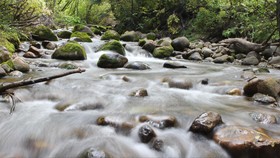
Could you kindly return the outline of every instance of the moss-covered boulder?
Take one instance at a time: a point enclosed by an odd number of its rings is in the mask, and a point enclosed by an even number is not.
[[[91,31],[96,35],[102,35],[102,31],[97,28],[93,27],[91,27]]]
[[[0,37],[7,39],[9,42],[13,44],[16,49],[18,49],[20,44],[20,40],[17,32],[15,31],[0,31]]]
[[[135,42],[139,41],[139,40],[141,37],[139,33],[134,31],[126,31],[125,33],[120,36],[120,39],[124,41]]]
[[[9,60],[5,62],[1,63],[1,67],[8,73],[14,70],[15,70],[14,65],[12,59]]]
[[[93,36],[94,35],[92,31],[89,27],[85,26],[86,25],[78,24],[80,25],[75,25],[73,29],[73,32],[82,32],[86,33],[90,36]]]
[[[174,50],[173,47],[169,46],[162,46],[164,47],[159,47],[154,49],[153,54],[153,56],[157,58],[161,58],[170,57]]]
[[[75,37],[80,38],[78,39],[82,42],[92,42],[91,38],[90,37],[87,33],[83,32],[74,32],[71,34],[71,38]]]
[[[57,49],[56,50],[52,55],[53,60],[54,59],[71,60],[85,60],[87,58],[85,50],[79,43],[71,41]]]
[[[58,41],[58,37],[53,33],[51,29],[45,26],[41,26],[43,25],[39,26],[38,26],[32,34],[32,38],[39,41],[49,40],[50,41]]]
[[[63,30],[65,31],[61,31],[57,33],[57,35],[59,38],[68,39],[71,37],[72,32],[71,31]]]
[[[97,66],[101,68],[120,68],[124,66],[128,61],[128,59],[124,56],[117,53],[107,53],[102,55],[101,55],[98,61]]]
[[[0,46],[1,46],[5,47],[8,51],[12,53],[15,52],[15,46],[6,39],[1,37],[0,38]]]
[[[109,40],[113,39],[116,40],[120,40],[120,36],[119,33],[113,30],[108,30],[102,35],[101,40]]]
[[[145,45],[147,41],[145,39],[141,39],[138,41],[138,45],[142,47],[143,46]]]
[[[110,50],[118,53],[122,55],[125,55],[125,50],[123,46],[119,41],[115,40],[111,41],[110,41],[103,45],[99,50]]]
[[[0,47],[0,63],[2,63],[9,60],[10,58],[11,60],[11,54],[5,47],[1,46]]]
[[[108,30],[108,27],[100,25],[92,25],[91,28],[95,28],[101,31],[102,32],[106,32],[104,31]]]
[[[156,34],[154,33],[148,33],[146,36],[147,39],[150,40],[156,40]]]

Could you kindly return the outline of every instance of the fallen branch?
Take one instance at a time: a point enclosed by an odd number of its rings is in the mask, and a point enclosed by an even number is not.
[[[15,82],[5,85],[0,85],[0,93],[1,95],[5,94],[8,89],[10,89],[24,86],[33,84],[41,82],[50,81],[50,80],[66,76],[72,74],[76,73],[80,73],[85,72],[85,69],[77,69],[63,73],[52,76],[39,78],[35,79],[26,80]]]

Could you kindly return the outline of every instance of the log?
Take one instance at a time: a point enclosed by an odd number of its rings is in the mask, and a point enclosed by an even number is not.
[[[10,83],[6,85],[0,85],[0,93],[1,95],[5,95],[7,92],[7,90],[14,88],[20,87],[33,84],[41,82],[50,81],[50,80],[66,76],[71,75],[69,74],[80,73],[85,72],[85,69],[79,69],[81,68],[69,71],[59,74],[47,77],[43,77],[39,78],[26,80]]]
[[[236,53],[244,53],[246,54],[252,51],[259,52],[263,51],[263,50],[267,47],[261,44],[253,43],[241,38],[228,38],[230,39],[226,39],[219,42],[221,43],[225,43],[229,45],[229,46],[232,45],[232,49],[234,49]]]

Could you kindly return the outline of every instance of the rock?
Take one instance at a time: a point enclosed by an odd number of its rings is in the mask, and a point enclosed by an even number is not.
[[[119,33],[113,30],[108,30],[101,36],[101,40],[112,40],[112,39],[116,40],[120,40],[120,36]]]
[[[279,96],[280,92],[280,79],[270,78],[268,78],[259,82],[258,83],[257,85],[258,93],[260,93],[274,97],[276,100]]]
[[[143,47],[146,43],[147,41],[144,39],[140,39],[138,43],[138,46]]]
[[[259,64],[259,60],[254,56],[249,56],[251,57],[247,57],[244,59],[243,60],[241,63],[243,65],[258,65]]]
[[[147,39],[150,40],[156,40],[156,34],[151,32],[152,33],[148,33],[146,36]]]
[[[120,36],[120,40],[132,42],[138,42],[141,37],[138,32],[132,31],[126,31],[125,33]]]
[[[79,154],[78,158],[111,158],[110,154],[109,156],[105,151],[95,148],[91,148],[87,149],[80,154]]]
[[[235,55],[236,59],[240,60],[246,58],[246,54],[237,54]]]
[[[199,52],[195,52],[191,54],[188,59],[191,60],[202,61],[202,58]]]
[[[6,76],[7,74],[5,70],[0,66],[0,78]]]
[[[27,62],[22,59],[23,58],[18,57],[16,57],[13,59],[12,60],[15,70],[17,70],[23,72],[28,72],[30,69],[29,64],[25,63]]]
[[[204,58],[211,57],[212,57],[212,56],[214,53],[212,50],[206,47],[205,47],[203,48],[202,49],[202,53],[204,57]]]
[[[0,63],[6,62],[7,61],[11,59],[11,55],[10,57],[11,54],[10,53],[5,47],[1,46],[0,47]]]
[[[130,82],[132,80],[126,76],[122,76],[121,79],[126,82]]]
[[[184,49],[189,47],[190,45],[190,44],[189,40],[185,37],[177,37],[179,38],[175,38],[172,42],[171,44],[174,49],[174,50],[179,51],[184,51]]]
[[[164,63],[163,66],[163,67],[168,68],[174,69],[181,68],[186,68],[188,67],[178,62],[170,61],[168,61]]]
[[[270,47],[267,48],[263,51],[261,53],[264,57],[266,60],[273,56],[273,55],[275,48],[273,49]]]
[[[229,95],[240,96],[241,94],[241,90],[239,88],[235,88],[230,90],[226,93]]]
[[[276,99],[270,96],[259,93],[255,93],[253,97],[254,101],[264,104],[272,104],[276,103]]]
[[[210,79],[206,78],[202,80],[201,83],[201,84],[206,85],[208,85],[209,80]]]
[[[64,69],[77,69],[78,67],[76,64],[69,62],[65,63],[61,63],[58,67]]]
[[[150,123],[148,124],[154,127],[159,129],[163,129],[175,127],[176,123],[177,125],[177,120],[176,118],[172,116],[168,116],[164,118],[162,117],[164,116],[157,117],[153,116],[149,116],[145,115],[144,116],[140,116],[139,119],[140,122],[145,122]]]
[[[255,93],[258,93],[258,89],[257,86],[261,80],[257,78],[252,78],[254,79],[249,80],[247,84],[243,87],[244,95],[252,97]]]
[[[30,45],[33,46],[38,49],[41,49],[41,43],[36,41],[30,41]],[[30,48],[30,47],[29,46],[29,48]]]
[[[252,57],[252,56],[256,57],[260,62],[261,58],[260,54],[254,51],[249,52],[246,56],[246,58]]]
[[[36,57],[41,57],[42,55],[42,53],[41,55],[42,51],[36,47],[34,46],[30,46],[29,50],[28,51],[33,53]],[[30,52],[29,54],[31,54]],[[32,56],[33,56],[33,55],[32,54]]]
[[[23,76],[23,73],[17,70],[11,72],[10,71],[9,76],[18,77],[18,78]]]
[[[90,28],[84,25],[78,24],[80,25],[75,25],[73,29],[73,32],[82,32],[87,34],[87,35],[92,37],[93,35],[93,33]]]
[[[171,46],[163,46],[161,47],[155,48],[153,52],[153,56],[157,58],[161,58],[170,57],[170,56],[174,50],[173,49]]]
[[[162,46],[160,47],[165,46],[171,46],[172,48],[171,44],[172,40],[168,37],[164,37],[166,38],[161,38],[158,42],[157,40],[157,45]]]
[[[1,37],[0,38],[0,46],[3,46],[4,47],[11,53],[15,52],[15,46],[5,38]]]
[[[49,40],[50,41],[58,41],[58,37],[52,32],[52,30],[45,26],[41,25],[42,26],[38,26],[32,34],[32,38],[39,41]]]
[[[79,42],[92,42],[91,38],[90,37],[87,33],[83,32],[74,32],[71,34],[71,38],[75,38],[74,37],[79,39]]]
[[[68,100],[66,101],[62,101],[57,103],[57,104],[53,107],[59,111],[63,111],[67,108],[72,105],[73,102],[72,102]]]
[[[38,58],[35,54],[29,51],[25,53],[24,53],[23,57],[28,58]]]
[[[142,88],[140,89],[139,89],[131,93],[130,96],[139,97],[144,97],[148,96],[148,93],[146,89]]]
[[[57,35],[59,38],[68,39],[71,37],[72,32],[70,31],[69,31],[63,30],[65,31],[61,31],[57,33]]]
[[[233,157],[238,157],[245,153],[248,155],[245,157],[256,157],[257,154],[259,158],[260,157],[274,157],[276,158],[279,153],[280,148],[279,145],[279,140],[274,139],[270,137],[266,134],[255,130],[244,127],[238,126],[227,126],[217,130],[214,134],[213,138],[215,142],[219,144],[226,149],[232,154],[233,154]]]
[[[228,62],[228,60],[229,56],[227,55],[223,55],[219,57],[218,57],[213,60],[214,63],[220,63],[218,64]]]
[[[195,133],[199,133],[206,134],[210,133],[216,126],[222,123],[223,123],[222,120],[221,116],[218,113],[214,112],[210,112],[212,111],[203,113],[196,118],[193,122],[189,130]]]
[[[273,65],[274,64],[280,64],[280,56],[274,56],[276,57],[272,57],[270,61],[269,59],[269,64]]]
[[[145,70],[150,69],[149,65],[145,64],[146,63],[139,62],[135,61],[137,62],[127,63],[129,64],[125,65],[125,68],[129,69],[138,70]]]
[[[6,72],[8,73],[14,70],[15,70],[14,65],[12,59],[9,60],[5,62],[1,63],[1,66],[5,71]]]
[[[264,113],[253,112],[249,114],[252,119],[257,122],[263,124],[276,124],[277,122],[277,120],[275,116],[273,115],[266,114]]]
[[[98,28],[95,27],[91,27],[91,31],[96,35],[102,35],[102,31]]]
[[[125,55],[125,50],[123,46],[120,42],[116,40],[111,40],[113,41],[110,41],[103,45],[99,50],[99,51],[104,50],[109,50],[113,51],[122,55]]]
[[[142,47],[142,49],[143,49],[151,53],[153,53],[154,49],[155,51],[156,45],[155,43],[151,41],[147,41]]]
[[[162,140],[158,139],[153,139],[151,143],[151,148],[154,149],[158,151],[163,151],[164,142]]]
[[[245,79],[246,80],[251,79],[255,77],[256,77],[255,72],[251,69],[244,69],[242,73],[241,78]]]
[[[253,72],[262,73],[270,73],[269,69],[264,67],[260,67],[262,68],[259,68],[255,71]]]
[[[87,57],[85,50],[79,43],[75,42],[69,42],[57,49],[55,51],[52,55],[52,59],[70,60],[85,60]]]
[[[189,89],[193,87],[193,85],[191,81],[185,80],[174,80],[170,79],[168,80],[167,80],[169,87],[172,88],[187,89]]]
[[[156,137],[156,135],[154,131],[150,126],[146,125],[143,126],[139,129],[138,134],[139,137],[141,142],[143,143],[147,143],[151,141],[152,139]]]
[[[42,44],[43,47],[47,49],[52,50],[56,49],[57,45],[55,43],[48,41],[43,41]]]
[[[124,56],[121,55],[117,53],[108,53],[101,55],[98,61],[97,66],[101,68],[120,68],[124,66],[128,61],[128,59]]]

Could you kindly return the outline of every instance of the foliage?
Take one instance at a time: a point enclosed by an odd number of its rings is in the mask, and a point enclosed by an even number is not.
[[[173,14],[169,16],[167,20],[168,28],[169,32],[174,35],[174,34],[178,34],[180,30],[180,19],[174,14]]]

